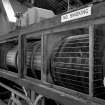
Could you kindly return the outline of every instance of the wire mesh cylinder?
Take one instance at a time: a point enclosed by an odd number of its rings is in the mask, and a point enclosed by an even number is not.
[[[51,59],[51,72],[53,79],[54,83],[57,85],[58,85],[71,89],[81,92],[86,93],[88,94],[89,90],[89,39],[86,35],[86,37],[76,38],[75,37],[70,39],[71,38],[66,38],[60,42],[59,46],[55,47],[52,58]]]

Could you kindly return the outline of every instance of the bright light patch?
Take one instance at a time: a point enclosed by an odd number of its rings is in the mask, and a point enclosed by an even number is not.
[[[4,7],[8,18],[10,22],[16,22],[16,19],[14,11],[9,0],[2,0],[3,4]]]

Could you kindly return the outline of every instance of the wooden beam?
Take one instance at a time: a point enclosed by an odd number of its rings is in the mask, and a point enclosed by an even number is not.
[[[93,78],[94,79],[93,75],[94,75],[93,69],[94,71],[94,25],[90,25],[89,28],[89,96],[93,97],[93,80],[94,82]]]
[[[3,77],[15,82],[16,83],[17,83],[22,86],[24,86],[28,89],[31,89],[35,91],[40,94],[44,95],[44,96],[52,99],[62,103],[64,105],[89,105],[87,104],[92,105],[104,105],[105,101],[105,100],[99,99],[92,97],[83,96],[79,95],[79,93],[76,94],[76,96],[72,94],[75,92],[73,92],[69,89],[70,90],[65,91],[65,88],[58,87],[56,90],[53,85],[49,84],[43,84],[41,81],[37,80],[34,79],[34,80],[19,79],[13,75],[10,75],[12,74],[5,72],[4,74],[0,69],[0,77]]]
[[[47,44],[46,40],[47,42],[46,38],[47,40],[47,36],[42,33],[41,42],[41,59],[42,63],[41,68],[41,79],[44,83],[47,79],[47,67],[46,69],[47,65],[47,53],[46,55],[47,50],[46,45],[47,47],[46,43]]]
[[[23,78],[24,76],[24,74],[26,70],[26,50],[25,52],[26,48],[25,45],[26,47],[26,40],[25,35],[19,35],[18,44],[18,73],[20,78]]]

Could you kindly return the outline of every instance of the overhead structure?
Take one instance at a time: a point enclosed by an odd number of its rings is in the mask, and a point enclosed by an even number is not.
[[[16,22],[17,20],[15,16],[15,13],[9,0],[2,0],[4,8],[6,12],[8,18],[10,22]]]
[[[17,23],[16,22],[17,19],[16,18],[16,13],[20,12],[23,13],[27,10],[27,7],[23,5],[16,0],[1,0],[0,4],[1,2],[1,9],[3,13],[4,11],[7,17],[9,22]]]
[[[17,0],[24,4],[30,7],[34,6],[47,9],[51,10],[55,12],[55,14],[59,14],[64,12],[68,10],[69,9],[77,8],[77,7],[87,4],[91,2],[93,2],[93,0]]]
[[[16,13],[21,13],[19,12],[24,13],[27,9],[27,7],[23,5],[19,2],[16,0],[0,0],[0,35],[3,35],[8,33],[16,29],[16,16],[15,18]]]

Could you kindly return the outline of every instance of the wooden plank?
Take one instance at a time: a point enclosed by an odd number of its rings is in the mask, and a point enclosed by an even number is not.
[[[14,79],[18,79],[18,75],[17,74],[10,71],[4,70],[5,69],[0,69],[0,76],[5,78],[11,79],[12,77],[13,81]],[[10,77],[10,78],[9,78],[9,77]]]
[[[85,100],[87,99],[84,100],[83,98],[74,96],[66,93],[62,91],[57,90],[53,88],[52,87],[54,86],[49,86],[49,87],[45,85],[43,85],[39,83],[38,82],[35,86],[34,82],[29,81],[27,80],[23,80],[24,82],[24,84],[26,87],[34,90],[40,94],[41,94],[47,97],[59,102],[65,105],[88,105],[87,103],[91,103],[89,105],[99,105],[99,104],[93,101]],[[29,83],[28,86],[25,82],[27,81]],[[34,84],[35,88],[33,86]]]
[[[94,65],[94,54],[93,56],[94,50],[94,25],[90,25],[89,28],[89,96],[93,97],[93,78],[94,80],[93,76],[94,72],[93,73]]]
[[[46,40],[47,36],[45,35],[43,34],[45,33],[42,33],[41,38],[41,80],[42,82],[46,82],[47,80],[47,67],[46,63],[47,65],[47,61],[46,50],[47,50],[46,45],[47,44]],[[44,105],[45,105],[45,99],[43,97],[41,104]]]
[[[82,101],[78,99],[78,97],[78,95],[80,99],[84,100],[85,103],[89,102],[90,104],[88,105],[104,105],[105,101],[105,100],[103,100],[92,97],[91,98],[86,95],[86,96],[79,93],[73,91],[69,89],[66,89],[62,87],[56,86],[54,86],[50,84],[45,84],[38,80],[32,79],[26,78],[28,79],[18,79],[17,77],[10,75],[12,74],[6,73],[8,74],[1,72],[1,69],[0,72],[0,77],[3,77],[8,79],[18,84],[27,88],[28,89],[34,90],[36,92],[45,96],[46,97],[47,97],[62,103],[65,105],[70,105],[71,102],[72,102],[72,98],[74,102],[75,100],[75,96],[77,101],[78,100],[78,101],[75,102],[79,104],[71,104],[72,105],[87,105],[89,104],[84,104],[80,102]],[[73,95],[74,94],[76,95]],[[79,100],[79,103],[78,102]]]
[[[41,58],[42,56],[41,60],[42,62],[41,69],[41,79],[43,82],[47,81],[47,52],[46,54],[47,50],[47,46],[46,48],[47,41],[46,43],[47,39],[46,41],[47,36],[42,33],[41,42]]]

